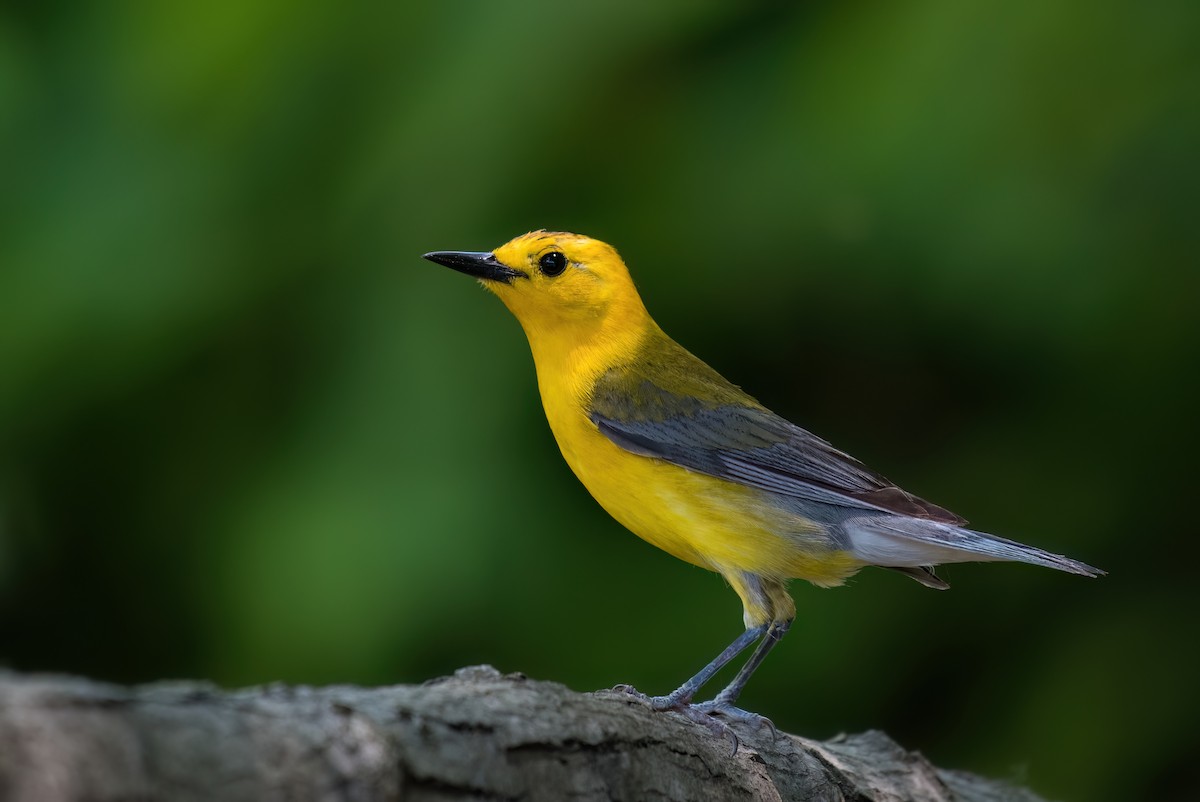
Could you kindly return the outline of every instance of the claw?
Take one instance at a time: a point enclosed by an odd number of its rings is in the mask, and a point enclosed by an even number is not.
[[[773,739],[779,738],[777,729],[771,720],[758,714],[735,707],[732,703],[723,701],[718,698],[707,702],[703,702],[692,705],[693,709],[707,716],[721,716],[733,721],[742,722],[753,726],[757,729],[761,729],[764,725],[769,728]]]
[[[692,722],[708,729],[713,736],[719,738],[728,738],[731,746],[730,757],[736,755],[740,745],[740,740],[731,727],[705,710],[701,706],[688,703],[677,703],[674,707],[668,708],[676,711]]]
[[[726,726],[725,731],[728,735],[731,741],[731,747],[730,758],[735,757],[738,751],[740,744],[740,742],[735,732],[730,727]]]

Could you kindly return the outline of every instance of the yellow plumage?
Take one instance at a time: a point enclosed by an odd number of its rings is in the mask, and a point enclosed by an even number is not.
[[[425,257],[476,277],[511,309],[526,333],[536,366],[540,393],[549,424],[567,463],[593,496],[618,522],[651,544],[687,562],[723,574],[742,600],[747,632],[676,692],[652,700],[656,707],[747,717],[731,705],[750,674],[788,627],[796,611],[785,582],[798,577],[822,586],[836,585],[865,565],[881,565],[908,573],[926,585],[946,588],[929,567],[938,563],[971,560],[1018,560],[1088,575],[1098,573],[1088,565],[966,528],[958,516],[905,492],[824,441],[778,417],[669,338],[650,317],[621,258],[609,245],[577,234],[539,231],[520,236],[490,253],[439,252]],[[763,641],[737,677],[713,702],[690,706],[692,694],[724,664],[760,636]]]
[[[794,605],[787,593],[772,593],[764,598],[750,595],[740,574],[748,572],[762,576],[773,585],[799,577],[821,585],[836,585],[863,565],[844,552],[803,550],[800,537],[783,537],[780,532],[802,533],[814,529],[810,521],[763,503],[760,491],[626,451],[601,434],[585,413],[596,378],[616,367],[635,364],[649,352],[674,369],[660,371],[657,377],[664,389],[685,393],[694,374],[686,369],[713,371],[663,333],[647,312],[623,262],[609,245],[584,237],[536,232],[517,238],[494,251],[497,259],[507,265],[526,264],[530,254],[570,244],[573,258],[592,267],[590,274],[579,270],[576,283],[563,275],[551,304],[538,286],[485,284],[512,310],[526,332],[536,365],[539,389],[549,425],[569,466],[601,506],[620,523],[647,542],[680,559],[723,574],[742,598],[747,626],[794,616]],[[731,385],[725,388],[732,400],[758,405],[752,398]],[[774,610],[763,601],[782,606]]]

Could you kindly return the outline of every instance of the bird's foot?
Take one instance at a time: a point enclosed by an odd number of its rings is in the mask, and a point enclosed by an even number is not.
[[[709,703],[692,704],[691,702],[673,701],[668,697],[655,697],[650,700],[653,708],[659,710],[672,710],[679,713],[692,722],[706,728],[715,738],[728,739],[731,749],[730,756],[736,755],[740,745],[740,740],[730,725],[719,719],[706,707]]]
[[[627,694],[647,704],[653,709],[657,711],[673,710],[682,712],[684,708],[690,706],[691,696],[677,692],[662,696],[650,696],[639,691],[632,685],[620,684],[613,687],[611,691]]]
[[[764,717],[735,707],[730,703],[717,700],[693,704],[689,695],[674,693],[662,696],[650,696],[639,691],[632,686],[623,684],[616,686],[611,690],[628,694],[647,704],[655,711],[675,711],[690,721],[708,729],[715,737],[729,740],[731,747],[731,754],[736,754],[740,744],[739,738],[724,718],[732,721],[749,723],[760,728],[764,722],[770,728],[774,736],[776,731],[772,722]]]
[[[637,690],[633,685],[627,684],[618,684],[610,690],[615,693],[623,693],[633,697],[643,702],[651,703],[653,698]]]
[[[677,692],[662,696],[650,696],[639,691],[633,685],[619,684],[612,688],[612,692],[624,693],[646,703],[653,709],[657,711],[675,710],[680,711],[691,704],[691,696]]]
[[[756,729],[760,729],[765,726],[769,729],[773,738],[778,738],[778,732],[772,721],[766,717],[737,707],[730,702],[723,700],[719,696],[715,699],[690,705],[691,709],[710,718],[719,716],[734,722],[744,723],[752,726]]]

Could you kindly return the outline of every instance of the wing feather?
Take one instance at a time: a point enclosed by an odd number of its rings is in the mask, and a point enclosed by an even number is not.
[[[628,451],[773,493],[819,503],[892,513],[957,525],[967,523],[963,518],[903,490],[824,440],[770,412],[690,354],[682,353],[693,361],[682,392],[667,391],[643,372],[626,366],[607,372],[595,383],[589,403],[589,418],[607,438]],[[710,406],[697,399],[715,399]]]

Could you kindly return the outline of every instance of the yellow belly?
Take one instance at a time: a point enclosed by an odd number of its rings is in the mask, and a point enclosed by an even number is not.
[[[846,552],[834,549],[820,525],[774,505],[758,490],[688,470],[663,461],[633,454],[612,443],[582,414],[549,415],[551,427],[568,464],[598,502],[615,519],[642,539],[682,560],[723,574],[746,572],[773,579],[803,578],[820,585],[837,585],[863,565]]]

